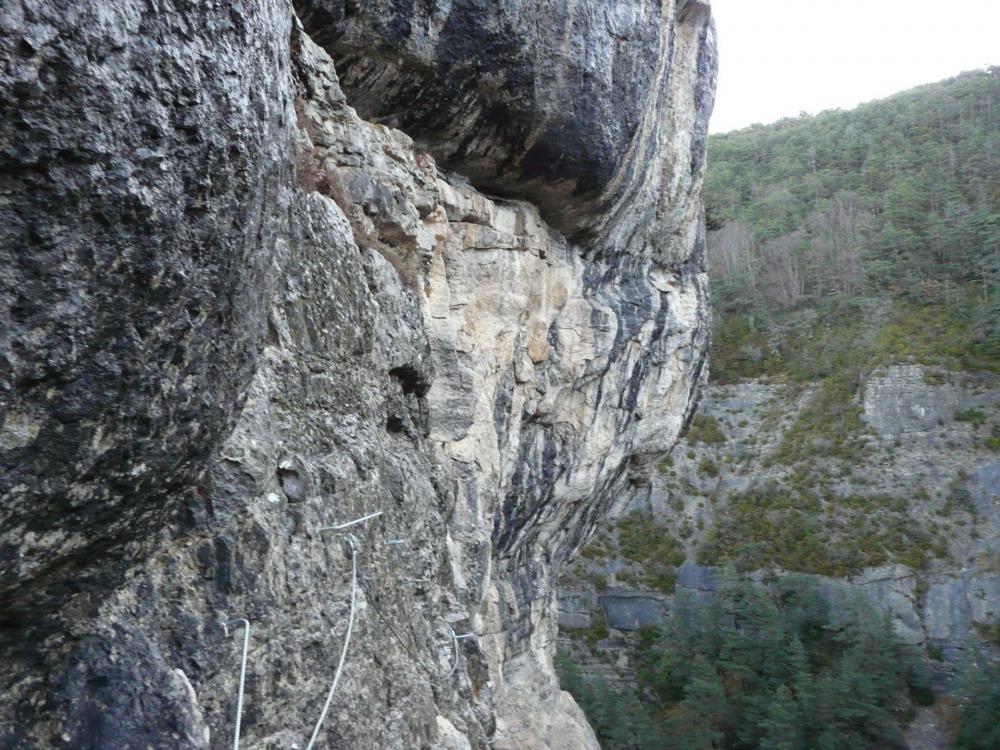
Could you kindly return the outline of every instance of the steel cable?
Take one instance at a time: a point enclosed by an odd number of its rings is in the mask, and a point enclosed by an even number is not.
[[[338,665],[324,705],[320,716],[316,724],[306,750],[312,750],[328,711],[341,676],[351,638],[356,611],[357,577],[357,552],[355,540],[353,535],[348,535],[348,540],[351,550],[352,568],[351,601],[348,625]]]

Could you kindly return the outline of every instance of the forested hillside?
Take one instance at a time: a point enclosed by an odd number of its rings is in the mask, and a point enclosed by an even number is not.
[[[995,67],[917,89],[846,112],[834,111],[712,137],[706,197],[716,323],[712,367],[715,383],[763,375],[778,375],[802,382],[907,357],[969,368],[996,368],[1000,358],[1000,68]]]

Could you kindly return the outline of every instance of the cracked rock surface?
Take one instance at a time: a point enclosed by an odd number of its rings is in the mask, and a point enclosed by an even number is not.
[[[231,745],[242,632],[224,638],[221,622],[244,616],[252,623],[242,735],[247,748],[305,748],[322,707],[346,633],[351,599],[351,547],[347,536],[319,529],[381,510],[382,515],[352,529],[358,567],[356,618],[343,674],[316,748],[597,748],[584,716],[554,678],[555,573],[675,440],[703,382],[708,313],[700,197],[706,123],[714,86],[714,31],[703,3],[638,4],[626,19],[608,3],[552,3],[548,11],[593,44],[599,70],[612,58],[599,17],[648,42],[615,81],[627,106],[619,123],[594,104],[606,89],[568,82],[532,102],[533,78],[512,69],[509,87],[523,87],[517,116],[540,122],[551,103],[574,113],[573,126],[607,142],[608,159],[593,151],[596,181],[564,190],[590,162],[548,163],[538,181],[512,167],[494,182],[427,129],[395,130],[357,94],[358,61],[342,63],[332,39],[364,35],[368,16],[325,20],[301,6],[308,27],[334,55],[315,44],[284,1],[206,4],[79,1],[12,4],[0,11],[0,91],[7,102],[0,141],[0,567],[0,748],[223,748]],[[531,4],[496,27],[513,56],[537,58],[566,44],[551,24],[534,26]],[[523,162],[529,147],[478,123],[480,147]],[[395,44],[408,76],[411,42],[390,36],[373,60]],[[433,4],[460,25],[473,4]],[[436,104],[483,94],[437,91]],[[477,636],[460,641],[457,666],[448,629]],[[641,152],[641,180],[620,166]],[[478,24],[454,33],[480,45]],[[455,109],[456,127],[475,120]]]

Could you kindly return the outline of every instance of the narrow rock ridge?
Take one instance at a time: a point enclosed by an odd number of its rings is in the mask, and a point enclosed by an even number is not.
[[[436,165],[429,139],[365,121],[349,106],[330,56],[312,42],[283,2],[239,3],[193,11],[168,2],[155,14],[135,2],[82,1],[70,13],[57,2],[1,14],[6,61],[0,91],[24,105],[3,123],[4,230],[0,457],[4,620],[0,632],[0,746],[14,748],[221,748],[231,746],[240,638],[224,638],[221,621],[246,616],[252,624],[242,736],[244,747],[304,748],[322,707],[343,641],[351,600],[351,555],[344,536],[319,529],[381,510],[382,515],[354,528],[359,567],[358,611],[344,672],[316,747],[387,748],[596,748],[596,740],[570,696],[560,691],[551,665],[556,633],[555,573],[676,439],[703,382],[708,315],[700,197],[706,123],[714,84],[714,32],[704,3],[672,3],[635,33],[660,40],[653,67],[626,92],[639,118],[615,154],[615,177],[577,211],[488,196]],[[448,628],[478,635],[462,641],[455,672]],[[522,49],[536,55],[554,40],[540,36]],[[510,172],[507,194],[517,197],[522,174]],[[569,107],[576,95],[569,86],[552,94]],[[556,182],[578,176],[549,165]],[[619,164],[642,163],[641,180]],[[582,129],[602,125],[577,112]]]

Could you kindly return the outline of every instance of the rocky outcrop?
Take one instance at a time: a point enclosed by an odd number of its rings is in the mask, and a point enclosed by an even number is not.
[[[591,249],[602,253],[610,235],[640,254],[672,244],[663,231],[663,213],[684,214],[684,202],[676,199],[689,189],[682,175],[700,172],[714,96],[714,46],[710,41],[709,4],[701,0],[649,4],[640,0],[540,3],[439,0],[418,4],[380,0],[360,4],[338,0],[294,0],[306,28],[333,56],[350,101],[363,117],[402,129],[448,169],[456,169],[490,192],[529,199],[541,208],[549,223],[570,236],[599,235]],[[672,250],[677,262],[687,255],[685,237],[694,224],[670,222],[683,233]],[[680,79],[695,83],[679,88]]]
[[[683,547],[685,562],[676,568],[670,585],[695,596],[711,596],[720,586],[720,568],[698,562],[728,512],[750,490],[763,487],[766,495],[786,494],[792,504],[808,513],[804,527],[832,559],[817,562],[837,564],[842,548],[869,545],[885,562],[846,570],[843,576],[816,575],[821,590],[829,593],[842,585],[861,593],[881,611],[889,614],[902,641],[923,648],[937,666],[938,686],[944,686],[949,670],[961,660],[970,638],[995,647],[1000,611],[1000,462],[991,438],[1000,420],[1000,385],[992,374],[955,372],[910,364],[876,369],[858,392],[860,446],[849,461],[837,461],[817,445],[815,453],[828,463],[812,465],[808,475],[822,478],[814,484],[803,484],[800,467],[777,459],[782,444],[816,397],[817,386],[794,387],[757,381],[705,387],[695,428],[680,442],[649,484],[637,490],[620,514],[640,513],[651,533],[674,535]],[[622,661],[627,632],[654,625],[669,616],[673,592],[658,590],[643,578],[642,564],[598,551],[580,559],[562,584],[559,619],[565,635],[600,631],[602,624],[619,632],[605,644],[609,662]],[[858,507],[873,524],[860,536],[838,536],[854,525]],[[913,556],[912,544],[929,553],[922,567],[899,562]],[[891,546],[896,538],[885,530],[911,535],[912,546]],[[587,669],[605,674],[605,669],[588,662]],[[782,571],[781,559],[771,570]]]
[[[144,14],[139,3],[51,3],[9,4],[0,15],[5,110],[0,137],[2,183],[0,371],[0,473],[3,495],[0,541],[0,607],[6,620],[17,615],[13,602],[48,608],[58,606],[69,580],[108,575],[107,554],[164,522],[164,496],[181,496],[203,477],[211,455],[232,428],[263,345],[265,280],[285,217],[292,178],[292,96],[287,44],[289,17],[277,4],[238,3],[230,11]],[[218,27],[217,36],[198,31]]]
[[[547,107],[574,113],[574,127],[608,146],[594,157],[600,180],[587,182],[583,157],[564,167],[550,158],[538,180],[512,165],[530,149],[455,107],[456,126],[475,121],[481,150],[497,157],[495,183],[432,129],[414,126],[413,136],[358,116],[381,117],[360,95],[364,54],[344,59],[346,97],[334,61],[310,39],[283,1],[189,8],[92,1],[4,9],[2,92],[15,106],[4,120],[0,448],[2,470],[0,746],[15,748],[222,748],[230,742],[240,653],[220,623],[241,616],[252,623],[242,736],[247,747],[305,747],[336,667],[355,590],[357,615],[345,667],[317,748],[596,748],[587,721],[554,677],[555,574],[635,480],[642,480],[680,432],[703,380],[707,314],[699,195],[714,73],[714,34],[702,3],[667,4],[661,15],[629,15],[645,45],[610,78],[629,107],[620,124],[595,105],[604,90],[561,84],[531,101],[534,77],[511,69],[526,98],[510,114],[540,129]],[[484,50],[487,31],[520,57],[557,57],[556,25],[524,37],[517,25],[468,25],[471,4],[433,5],[434,19],[466,24],[447,39]],[[556,3],[553,18],[580,19],[598,71],[611,59],[593,19],[623,12]],[[473,99],[488,103],[489,71],[481,68],[452,91],[434,90],[434,105],[414,104],[413,113]],[[336,57],[335,38],[363,38],[367,16],[326,19],[299,7]],[[400,80],[426,74],[400,36],[390,36],[369,58],[398,43]],[[379,511],[348,538],[321,528]],[[456,670],[448,628],[476,635],[461,641]],[[623,165],[641,153],[642,179]],[[438,168],[434,153],[473,181]]]
[[[862,402],[865,420],[878,435],[894,439],[902,435],[923,434],[932,439],[946,423],[953,424],[956,414],[972,409],[990,409],[1000,403],[1000,394],[989,377],[970,377],[968,384],[947,383],[939,372],[917,365],[895,365],[876,371],[865,384]]]

